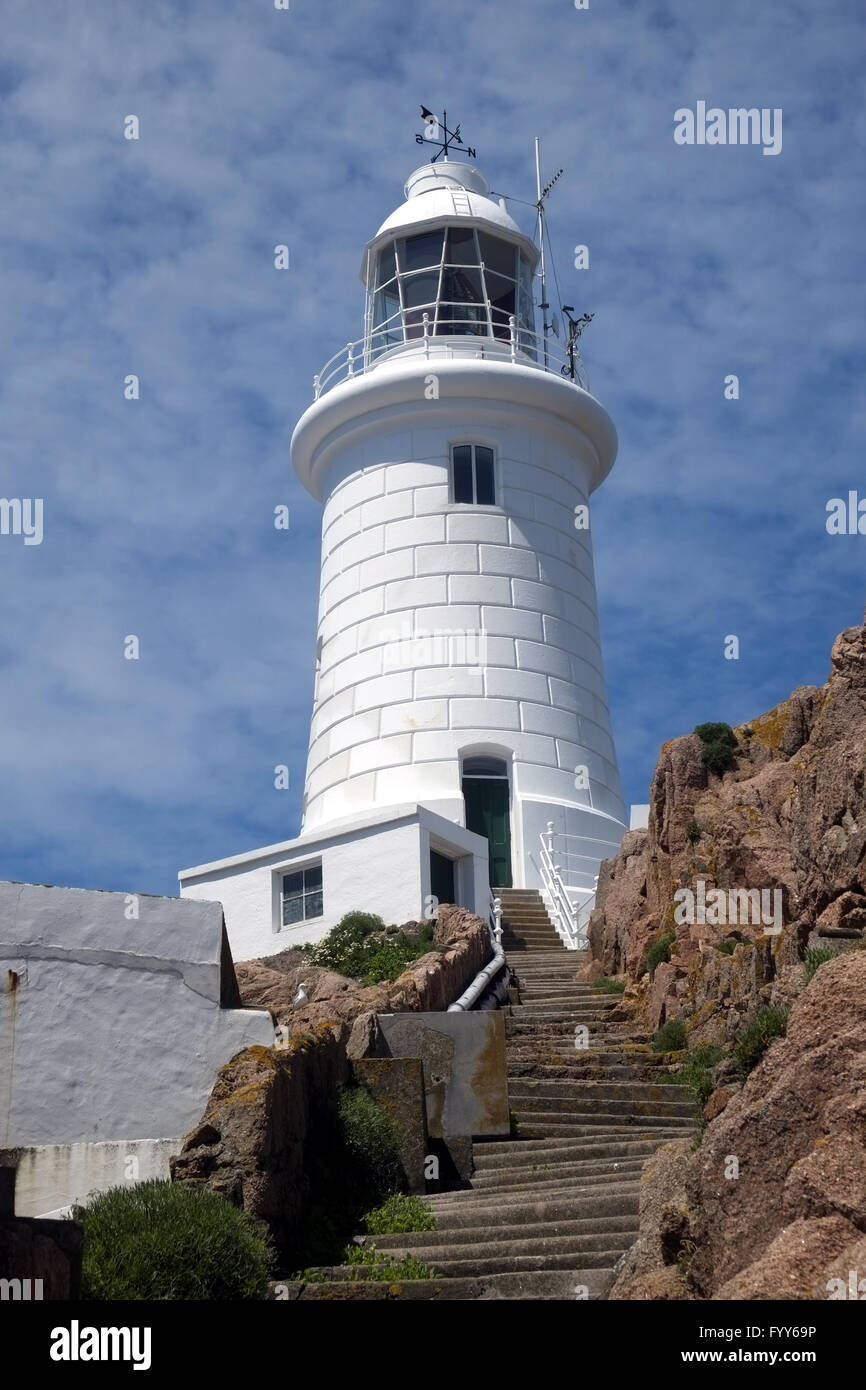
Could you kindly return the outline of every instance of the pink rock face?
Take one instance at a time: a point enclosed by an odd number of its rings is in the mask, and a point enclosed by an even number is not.
[[[602,866],[590,932],[593,955],[607,974],[626,974],[632,982],[641,979],[651,944],[667,933],[675,933],[670,962],[639,997],[647,1026],[656,1027],[684,1007],[696,1020],[696,1040],[729,1040],[748,1011],[769,1000],[774,980],[786,966],[795,965],[813,928],[866,929],[866,625],[845,630],[833,643],[831,674],[825,687],[801,687],[774,709],[738,729],[734,768],[720,776],[705,767],[701,739],[690,733],[663,746],[651,785],[649,829],[626,833],[619,854]],[[765,890],[780,893],[782,932],[767,934],[767,921],[738,903],[735,921],[702,924],[675,921],[675,892],[684,887],[696,892],[701,879],[707,890]],[[720,955],[718,943],[738,940],[734,958]]]
[[[808,1291],[832,1260],[866,1231],[866,951],[854,951],[822,965],[791,1011],[786,1037],[772,1044],[765,1057],[708,1127],[700,1148],[689,1163],[685,1181],[697,1249],[689,1268],[689,1281],[702,1297],[815,1297],[827,1295]],[[730,1156],[736,1157],[739,1177],[730,1178]]]

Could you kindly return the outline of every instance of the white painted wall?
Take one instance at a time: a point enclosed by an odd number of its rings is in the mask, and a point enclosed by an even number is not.
[[[215,903],[0,882],[0,1148],[160,1140],[185,1133],[199,1120],[219,1068],[245,1046],[273,1042],[273,1021],[268,1011],[221,1007],[222,910]],[[64,1205],[69,1195],[34,1179],[44,1211]]]
[[[173,1138],[163,1139],[33,1146],[24,1150],[18,1163],[15,1192],[15,1214],[23,1216],[60,1217],[67,1214],[69,1206],[86,1202],[91,1195],[112,1188],[156,1178],[169,1179],[169,1158],[180,1151],[183,1135]],[[57,1202],[61,1194],[65,1200]]]
[[[376,913],[388,923],[400,923],[425,917],[425,900],[430,892],[429,854],[432,839],[435,848],[463,864],[455,883],[461,905],[487,916],[487,841],[423,807],[404,806],[357,818],[348,824],[212,864],[183,871],[179,877],[182,897],[220,901],[234,958],[251,960],[307,942],[320,940],[348,911],[359,910]],[[282,874],[316,862],[323,864],[323,917],[283,928],[280,918]]]

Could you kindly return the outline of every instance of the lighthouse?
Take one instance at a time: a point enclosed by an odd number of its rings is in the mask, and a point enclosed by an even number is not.
[[[301,485],[323,506],[313,707],[300,832],[296,839],[183,872],[183,894],[222,898],[233,954],[259,954],[323,935],[347,909],[377,911],[391,922],[421,916],[430,898],[461,903],[486,916],[490,888],[537,888],[579,910],[591,903],[600,861],[618,850],[626,821],[605,689],[592,551],[591,496],[613,466],[618,440],[611,419],[587,388],[578,358],[560,347],[539,307],[539,245],[520,228],[477,166],[447,158],[422,165],[407,178],[402,202],[364,247],[360,273],[365,292],[363,334],[333,356],[314,379],[314,399],[293,430],[290,456]]]

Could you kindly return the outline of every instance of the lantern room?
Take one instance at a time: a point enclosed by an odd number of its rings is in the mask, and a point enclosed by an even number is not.
[[[469,165],[447,162],[425,165],[411,176],[405,187],[406,202],[389,217],[367,248],[362,274],[366,287],[365,356],[368,364],[384,354],[420,339],[487,339],[507,343],[534,362],[537,357],[532,281],[539,253],[508,213],[504,198],[496,202],[482,173]]]

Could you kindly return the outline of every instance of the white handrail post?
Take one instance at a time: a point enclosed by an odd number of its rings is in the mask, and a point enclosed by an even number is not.
[[[423,334],[425,353],[425,357],[429,359],[429,340],[430,336],[429,331],[429,313],[425,311],[422,316]]]
[[[509,325],[511,352],[511,360],[516,361],[517,345],[516,322],[514,315],[509,315]]]
[[[314,400],[318,400],[320,393],[320,374],[315,374],[313,379],[314,395]]]
[[[347,345],[347,360],[348,368],[347,375],[350,379],[354,374],[354,356],[353,352],[354,344],[350,341]]]

